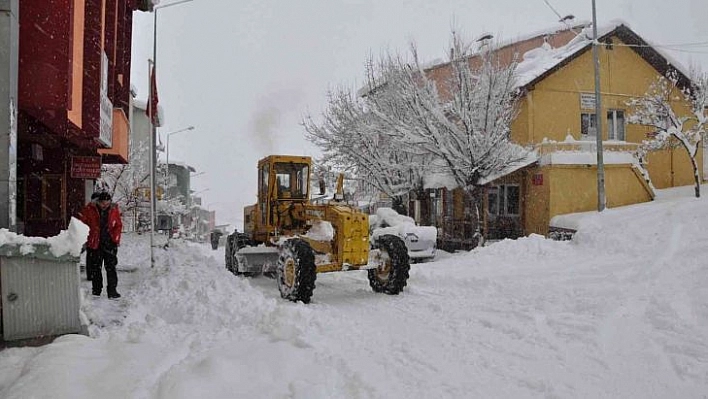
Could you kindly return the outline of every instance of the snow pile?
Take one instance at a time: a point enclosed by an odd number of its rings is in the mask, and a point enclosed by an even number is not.
[[[35,253],[37,249],[36,246],[46,246],[51,254],[56,257],[60,257],[68,254],[77,257],[80,255],[82,247],[88,237],[89,229],[86,225],[77,219],[72,217],[67,230],[61,231],[59,235],[47,238],[41,237],[29,237],[17,234],[5,229],[0,229],[0,246],[8,245],[19,246],[20,253],[26,255]]]
[[[379,207],[375,214],[369,216],[369,224],[371,229],[391,227],[406,225],[415,225],[414,219],[408,216],[398,214],[396,211],[391,208],[385,207]]]
[[[304,236],[308,238],[317,241],[331,241],[334,237],[335,232],[333,227],[331,223],[327,221],[316,220]]]
[[[416,226],[414,219],[408,216],[398,214],[395,210],[385,207],[377,208],[376,214],[369,216],[370,231],[372,232],[372,240],[380,236],[389,234],[398,236],[404,238],[409,234],[415,234],[418,240],[432,243],[434,245],[437,238],[437,229],[433,226]]]
[[[167,250],[157,249],[154,269],[149,267],[147,236],[125,236],[119,255],[121,301],[89,297],[84,309],[93,323],[89,337],[68,335],[40,348],[11,348],[0,351],[0,397],[145,398],[237,397],[296,398],[541,397],[702,398],[708,390],[708,270],[705,259],[708,248],[708,200],[666,195],[662,191],[655,202],[594,213],[576,219],[579,230],[574,241],[558,242],[534,235],[514,241],[506,240],[468,252],[453,254],[442,253],[424,266],[412,265],[406,290],[396,297],[371,292],[366,272],[318,273],[312,304],[306,305],[282,300],[273,279],[236,277],[224,270],[222,249],[174,240]]]

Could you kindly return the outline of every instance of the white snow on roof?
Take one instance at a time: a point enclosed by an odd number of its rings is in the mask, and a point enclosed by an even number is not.
[[[558,24],[546,29],[519,36],[511,40],[502,41],[485,46],[486,51],[494,51],[510,45],[546,35],[550,35],[569,29],[577,32],[577,36],[565,45],[554,49],[550,44],[546,43],[539,47],[530,50],[523,54],[521,59],[516,68],[517,78],[517,87],[523,87],[564,61],[568,58],[582,51],[592,44],[593,32],[591,23],[584,21],[572,25]],[[690,77],[688,70],[679,62],[667,53],[659,48],[653,47],[652,43],[642,38],[670,64],[685,76]],[[622,25],[630,29],[632,28],[627,22],[621,19],[614,19],[606,24],[598,27],[597,36],[602,37]],[[450,63],[447,60],[443,61],[438,58],[424,65],[424,69],[428,70]],[[356,91],[359,96],[363,96],[368,92],[369,88],[365,86]],[[479,53],[473,53],[471,57],[479,56]]]
[[[584,28],[576,37],[564,46],[557,48],[552,48],[551,44],[545,43],[539,47],[528,51],[522,56],[522,60],[517,65],[516,71],[517,77],[517,87],[522,87],[526,85],[549,70],[555,67],[566,59],[583,50],[592,43],[592,31],[588,37],[588,28]]]
[[[591,21],[581,21],[571,24],[567,24],[559,23],[546,28],[515,36],[513,39],[500,39],[485,45],[485,52],[490,51],[495,51],[514,44],[535,38],[554,34],[563,31],[571,29],[577,32],[581,31],[582,29],[591,25]],[[437,58],[423,65],[425,70],[448,64],[450,61],[439,58]],[[475,52],[470,55],[470,57],[478,56],[480,52]]]
[[[539,159],[538,155],[535,151],[531,151],[527,153],[526,158],[519,160],[521,161],[511,163],[504,168],[500,170],[496,173],[490,175],[480,180],[479,184],[484,185],[492,182],[495,180],[510,174],[518,170],[530,165],[534,163]]]
[[[158,111],[158,122],[157,126],[160,127],[164,126],[165,120],[165,112],[163,107],[158,103],[157,109]],[[133,107],[145,111],[147,110],[147,102],[144,100],[133,99]]]
[[[425,175],[423,177],[424,189],[446,188],[451,190],[459,186],[452,174],[450,173],[448,168],[443,161],[438,159],[431,162],[426,169]]]
[[[193,173],[197,172],[195,171],[197,170],[193,167],[181,161],[176,161],[170,160],[169,163],[170,165],[183,168],[188,170]]]
[[[459,186],[454,177],[443,167],[431,167],[424,177],[424,189],[429,189],[442,188],[453,189]],[[480,179],[479,184],[484,185],[532,164],[540,159],[538,155],[535,151],[530,151],[522,160],[510,164],[496,173],[490,175],[485,178]]]
[[[430,170],[424,177],[424,189],[429,189],[442,188],[453,189],[459,186],[458,185],[453,176],[448,172],[436,170]]]
[[[582,51],[592,44],[593,33],[591,24],[583,25],[581,30],[576,37],[565,45],[557,48],[553,48],[547,43],[535,49],[530,50],[524,54],[516,69],[517,77],[517,87],[522,87],[528,84],[549,70],[555,67],[566,59]],[[597,37],[602,37],[622,25],[630,29],[630,25],[625,21],[620,19],[613,19],[608,24],[598,27]],[[651,48],[658,52],[670,64],[680,72],[686,76],[690,76],[685,67],[665,52],[656,47]],[[532,38],[540,35],[536,34],[527,38]],[[647,44],[651,45],[651,43],[647,41]]]

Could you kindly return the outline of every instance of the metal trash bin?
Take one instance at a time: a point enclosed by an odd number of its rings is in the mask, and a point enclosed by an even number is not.
[[[71,333],[78,333],[82,331],[80,319],[79,257],[66,254],[57,257],[51,253],[48,244],[32,244],[34,250],[30,252],[23,245],[13,244],[0,245],[0,312],[2,316],[0,326],[0,339],[7,341],[54,336]]]

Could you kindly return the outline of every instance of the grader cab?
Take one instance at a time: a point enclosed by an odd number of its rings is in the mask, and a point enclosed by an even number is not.
[[[409,260],[405,244],[399,237],[391,235],[382,236],[375,243],[370,243],[368,216],[354,207],[338,199],[342,197],[340,184],[334,200],[316,204],[311,201],[310,192],[311,159],[304,156],[272,155],[258,161],[258,203],[244,208],[244,232],[235,232],[227,237],[225,252],[225,263],[227,269],[237,275],[253,276],[263,274],[275,276],[282,297],[294,301],[309,302],[313,293],[317,273],[352,270],[367,270],[370,285],[374,291],[390,294],[399,294],[406,285],[409,274]]]

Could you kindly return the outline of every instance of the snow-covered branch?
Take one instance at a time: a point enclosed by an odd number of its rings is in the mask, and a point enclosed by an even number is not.
[[[708,107],[708,76],[704,74],[697,74],[692,79],[691,87],[678,87],[678,74],[674,71],[669,73],[666,77],[658,77],[650,86],[646,94],[642,97],[632,99],[628,102],[631,112],[628,118],[629,123],[638,124],[651,127],[655,130],[653,138],[644,141],[640,149],[640,156],[644,156],[647,152],[678,145],[684,148],[691,160],[694,172],[695,190],[696,197],[700,197],[700,179],[697,161],[697,156],[700,145],[705,138],[708,130],[708,119],[706,115],[706,107]],[[688,105],[689,109],[681,114],[682,103]]]

